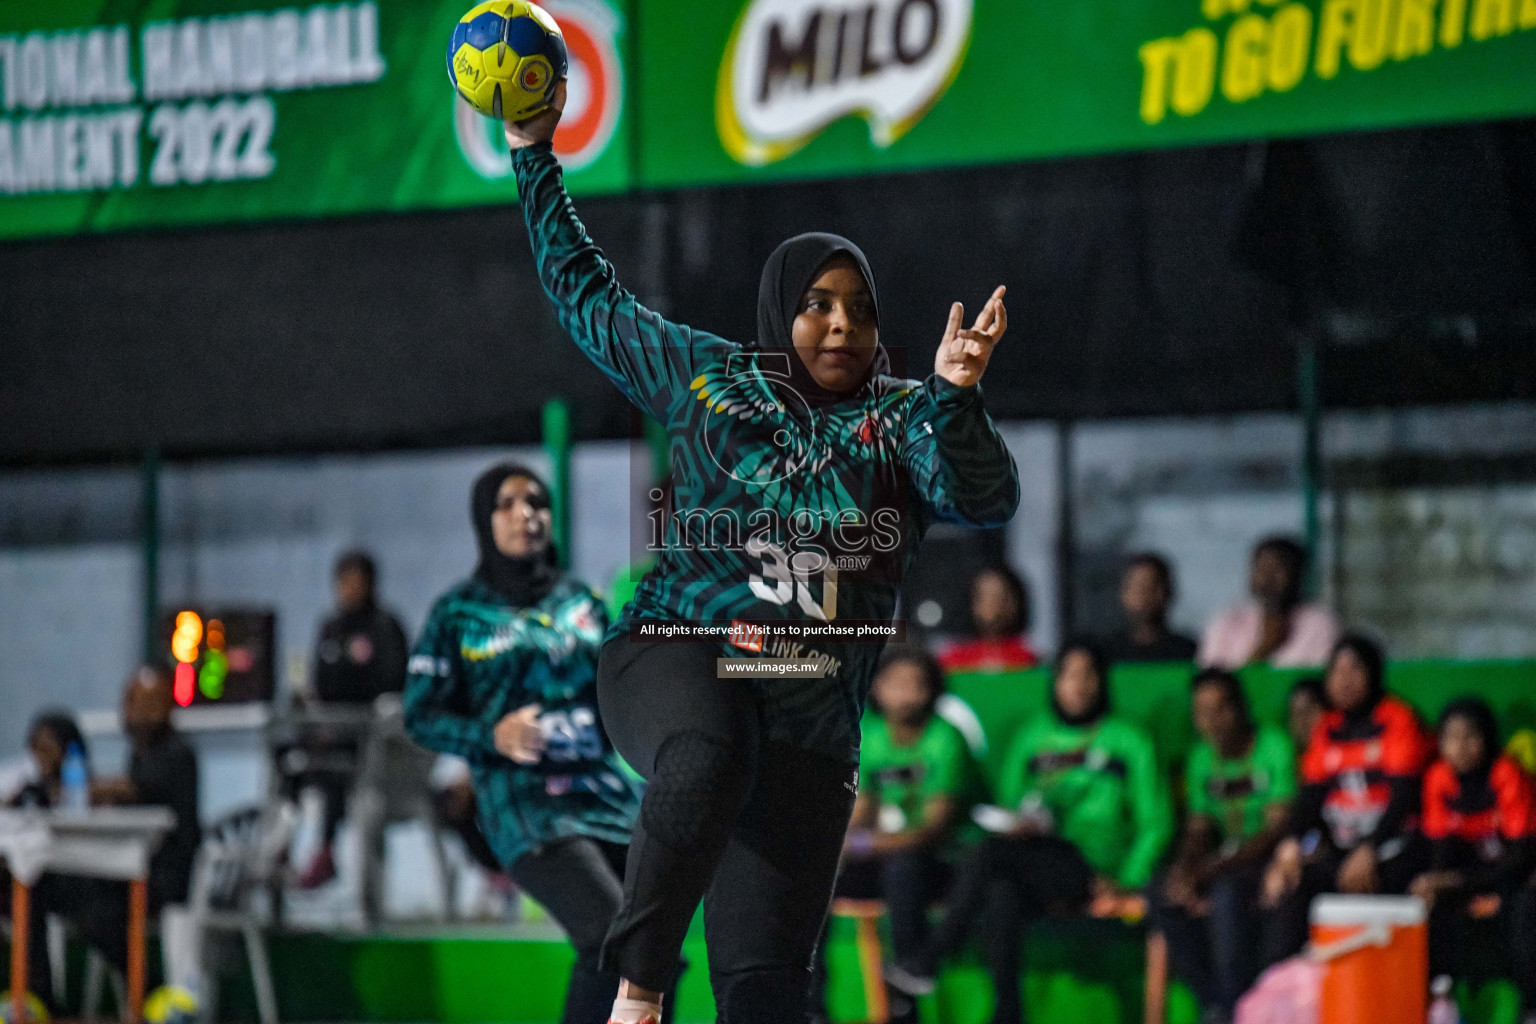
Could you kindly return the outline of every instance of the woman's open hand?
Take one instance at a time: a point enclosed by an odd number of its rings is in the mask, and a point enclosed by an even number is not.
[[[497,751],[518,764],[537,764],[542,758],[547,744],[539,722],[541,707],[535,704],[525,706],[505,715],[494,727],[494,741]]]
[[[566,80],[562,78],[556,85],[549,106],[539,113],[520,121],[504,121],[504,132],[506,141],[510,149],[515,150],[537,143],[551,141],[562,114],[566,99]]]
[[[1007,288],[998,286],[970,328],[962,329],[964,310],[962,303],[952,304],[948,323],[935,360],[935,373],[957,386],[968,387],[977,384],[982,376],[996,344],[1002,338],[1007,326],[1007,313],[1003,300]]]

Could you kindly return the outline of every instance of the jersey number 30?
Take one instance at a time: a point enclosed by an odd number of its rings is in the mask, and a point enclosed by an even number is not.
[[[762,572],[749,575],[749,586],[753,595],[770,604],[784,606],[795,600],[804,615],[823,621],[831,621],[837,617],[838,570],[824,556],[811,552],[799,552],[791,557],[780,547],[759,537],[751,537],[745,547],[749,555],[762,560]],[[812,576],[807,564],[826,563],[822,575],[822,599],[817,602],[811,588]]]

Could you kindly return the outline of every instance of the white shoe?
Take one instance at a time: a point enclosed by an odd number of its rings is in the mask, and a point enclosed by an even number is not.
[[[935,982],[933,978],[915,974],[894,963],[883,966],[883,979],[893,988],[908,996],[925,996],[933,993],[935,989]]]

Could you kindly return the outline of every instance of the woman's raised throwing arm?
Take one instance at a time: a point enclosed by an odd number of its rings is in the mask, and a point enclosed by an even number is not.
[[[730,344],[710,334],[668,321],[639,303],[634,295],[620,285],[614,268],[586,232],[564,188],[561,168],[550,144],[565,101],[565,83],[559,83],[550,109],[525,121],[505,123],[520,199],[541,282],[561,325],[584,352],[634,404],[666,423],[671,398],[686,392],[703,350]]]

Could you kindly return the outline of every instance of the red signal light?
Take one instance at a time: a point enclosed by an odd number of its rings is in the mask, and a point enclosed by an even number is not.
[[[192,664],[188,662],[181,662],[176,665],[175,672],[173,690],[174,699],[179,706],[185,707],[191,704],[194,696],[195,672]]]

